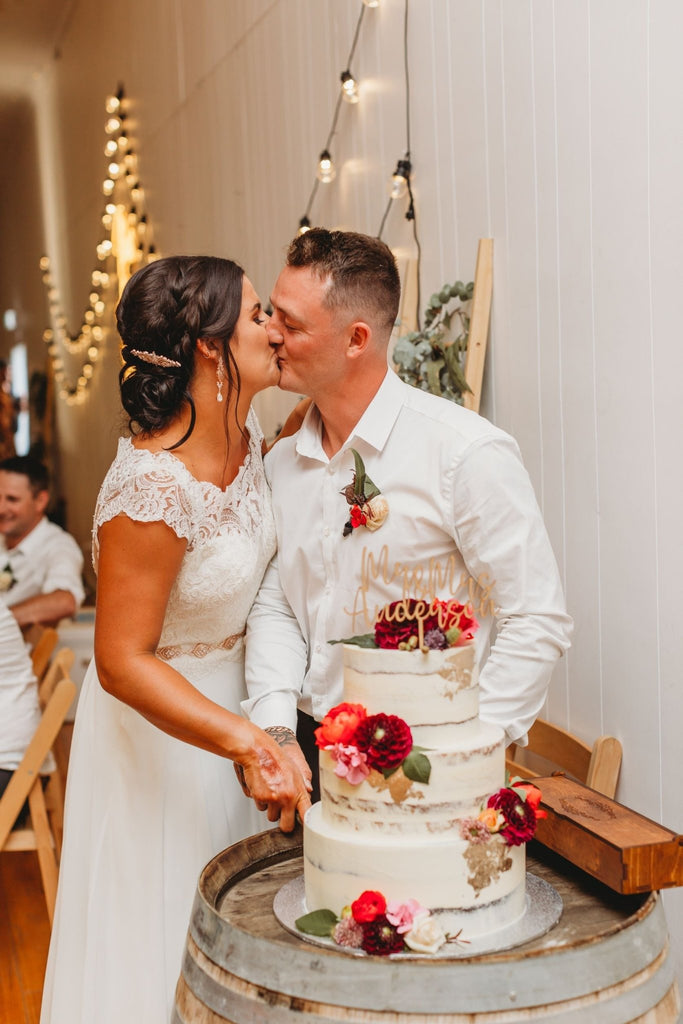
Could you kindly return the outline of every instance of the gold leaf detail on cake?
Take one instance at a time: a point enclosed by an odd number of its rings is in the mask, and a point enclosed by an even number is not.
[[[445,679],[447,682],[456,684],[454,690],[446,689],[444,695],[452,699],[457,691],[461,689],[468,688],[471,684],[471,670],[457,663],[453,665],[446,664],[438,670],[438,675]]]
[[[468,843],[464,856],[471,873],[468,878],[468,882],[477,894],[498,878],[503,872],[512,869],[512,860],[507,851],[507,847],[502,843],[492,839],[484,843]]]
[[[413,787],[413,782],[405,776],[401,767],[400,767],[387,778],[380,772],[373,769],[365,781],[379,792],[388,791],[394,803],[401,803],[410,795]]]

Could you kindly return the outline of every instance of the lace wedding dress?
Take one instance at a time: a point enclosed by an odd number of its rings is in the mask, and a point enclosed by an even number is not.
[[[169,1022],[198,876],[204,865],[225,847],[268,826],[265,816],[244,796],[236,780],[232,762],[172,738],[100,688],[93,662],[89,667],[79,699],[68,772],[65,831],[57,904],[44,991],[41,1024],[161,1024]],[[244,698],[243,637],[247,615],[275,546],[275,530],[261,458],[261,434],[254,414],[249,414],[250,454],[237,477],[225,492],[208,483],[197,481],[174,455],[134,449],[129,439],[123,439],[99,494],[93,528],[93,561],[97,569],[99,526],[122,512],[134,520],[163,521],[188,542],[185,557],[170,596],[157,656],[166,660],[212,700],[237,713]]]

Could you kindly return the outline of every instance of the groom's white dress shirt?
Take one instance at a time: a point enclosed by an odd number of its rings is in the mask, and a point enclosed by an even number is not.
[[[318,720],[342,698],[342,647],[328,641],[371,632],[377,611],[388,602],[405,597],[471,600],[480,625],[476,638],[480,666],[481,718],[504,727],[510,741],[526,742],[526,733],[543,705],[554,663],[569,646],[572,622],[566,611],[556,563],[534,494],[515,440],[473,412],[405,384],[391,371],[341,450],[329,460],[321,445],[321,426],[317,410],[311,406],[299,432],[278,442],[266,458],[266,473],[271,484],[279,549],[267,572],[248,621],[246,669],[249,698],[242,707],[258,726],[284,725],[295,729],[297,705]],[[361,455],[368,475],[389,503],[389,517],[374,533],[362,526],[343,537],[350,510],[342,491],[353,480],[353,447]]]

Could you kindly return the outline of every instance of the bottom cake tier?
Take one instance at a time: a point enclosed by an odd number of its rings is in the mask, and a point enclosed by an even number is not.
[[[413,898],[436,916],[444,932],[453,935],[461,931],[463,940],[476,938],[504,928],[518,920],[525,912],[526,859],[524,846],[508,846],[498,834],[484,842],[473,842],[449,835],[392,838],[340,833],[322,818],[322,805],[318,803],[308,810],[304,824],[304,884],[307,911],[328,908],[338,915],[366,890],[380,891],[387,901],[405,902]]]

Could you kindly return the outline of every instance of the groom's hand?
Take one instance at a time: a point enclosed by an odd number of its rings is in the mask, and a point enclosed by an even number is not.
[[[301,773],[305,781],[308,792],[312,792],[312,771],[296,739],[295,733],[289,728],[282,726],[271,726],[264,730],[276,741]]]

